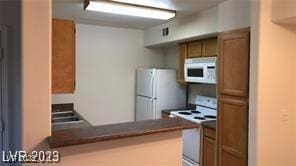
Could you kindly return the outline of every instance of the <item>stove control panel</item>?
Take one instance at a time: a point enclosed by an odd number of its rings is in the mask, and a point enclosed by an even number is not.
[[[201,96],[196,96],[195,104],[200,106],[209,107],[207,108],[217,109],[217,100],[218,99],[209,97]]]

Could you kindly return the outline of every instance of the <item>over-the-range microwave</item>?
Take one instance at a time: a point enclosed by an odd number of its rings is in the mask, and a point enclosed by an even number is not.
[[[200,58],[186,59],[185,61],[184,68],[185,80],[186,82],[203,83],[212,84],[216,84],[216,57],[208,57],[206,58]]]

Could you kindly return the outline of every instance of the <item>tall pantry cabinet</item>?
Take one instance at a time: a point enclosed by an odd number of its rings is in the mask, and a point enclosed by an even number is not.
[[[219,47],[219,53],[218,58],[219,62],[218,67],[218,103],[217,146],[217,166],[247,166],[248,154],[248,113],[249,91],[249,68],[250,32],[249,28],[220,33],[218,37]]]

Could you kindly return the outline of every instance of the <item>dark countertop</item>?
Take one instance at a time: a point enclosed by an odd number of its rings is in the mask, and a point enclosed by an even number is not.
[[[170,112],[174,111],[187,110],[186,108],[182,109],[172,109],[162,110],[163,113],[170,115]]]
[[[174,109],[170,109],[162,110],[162,114],[163,113],[170,115],[170,112],[174,111],[187,110],[195,110],[196,109],[196,105],[194,104],[189,103],[188,106],[188,108],[184,108]]]
[[[49,137],[49,144],[51,148],[56,148],[66,146],[76,145],[90,143],[98,142],[117,139],[137,136],[141,136],[151,134],[161,133],[180,130],[195,128],[199,127],[199,125],[183,119],[179,118],[171,118],[167,119],[150,120],[135,122],[131,122],[116,124],[97,126],[88,127],[80,128],[76,128],[64,130],[54,131],[52,132],[52,136]]]
[[[216,120],[214,120],[212,121],[203,122],[200,124],[204,127],[210,128],[216,130]]]

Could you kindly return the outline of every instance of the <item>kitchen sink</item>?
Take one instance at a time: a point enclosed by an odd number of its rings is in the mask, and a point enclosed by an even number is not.
[[[74,111],[58,111],[52,112],[52,130],[54,131],[68,129],[76,128],[87,127],[91,126],[91,124],[80,115],[80,114],[73,110]]]
[[[65,111],[63,112],[58,112],[52,113],[52,117],[53,119],[58,118],[68,117],[72,117],[76,115],[71,111]]]

